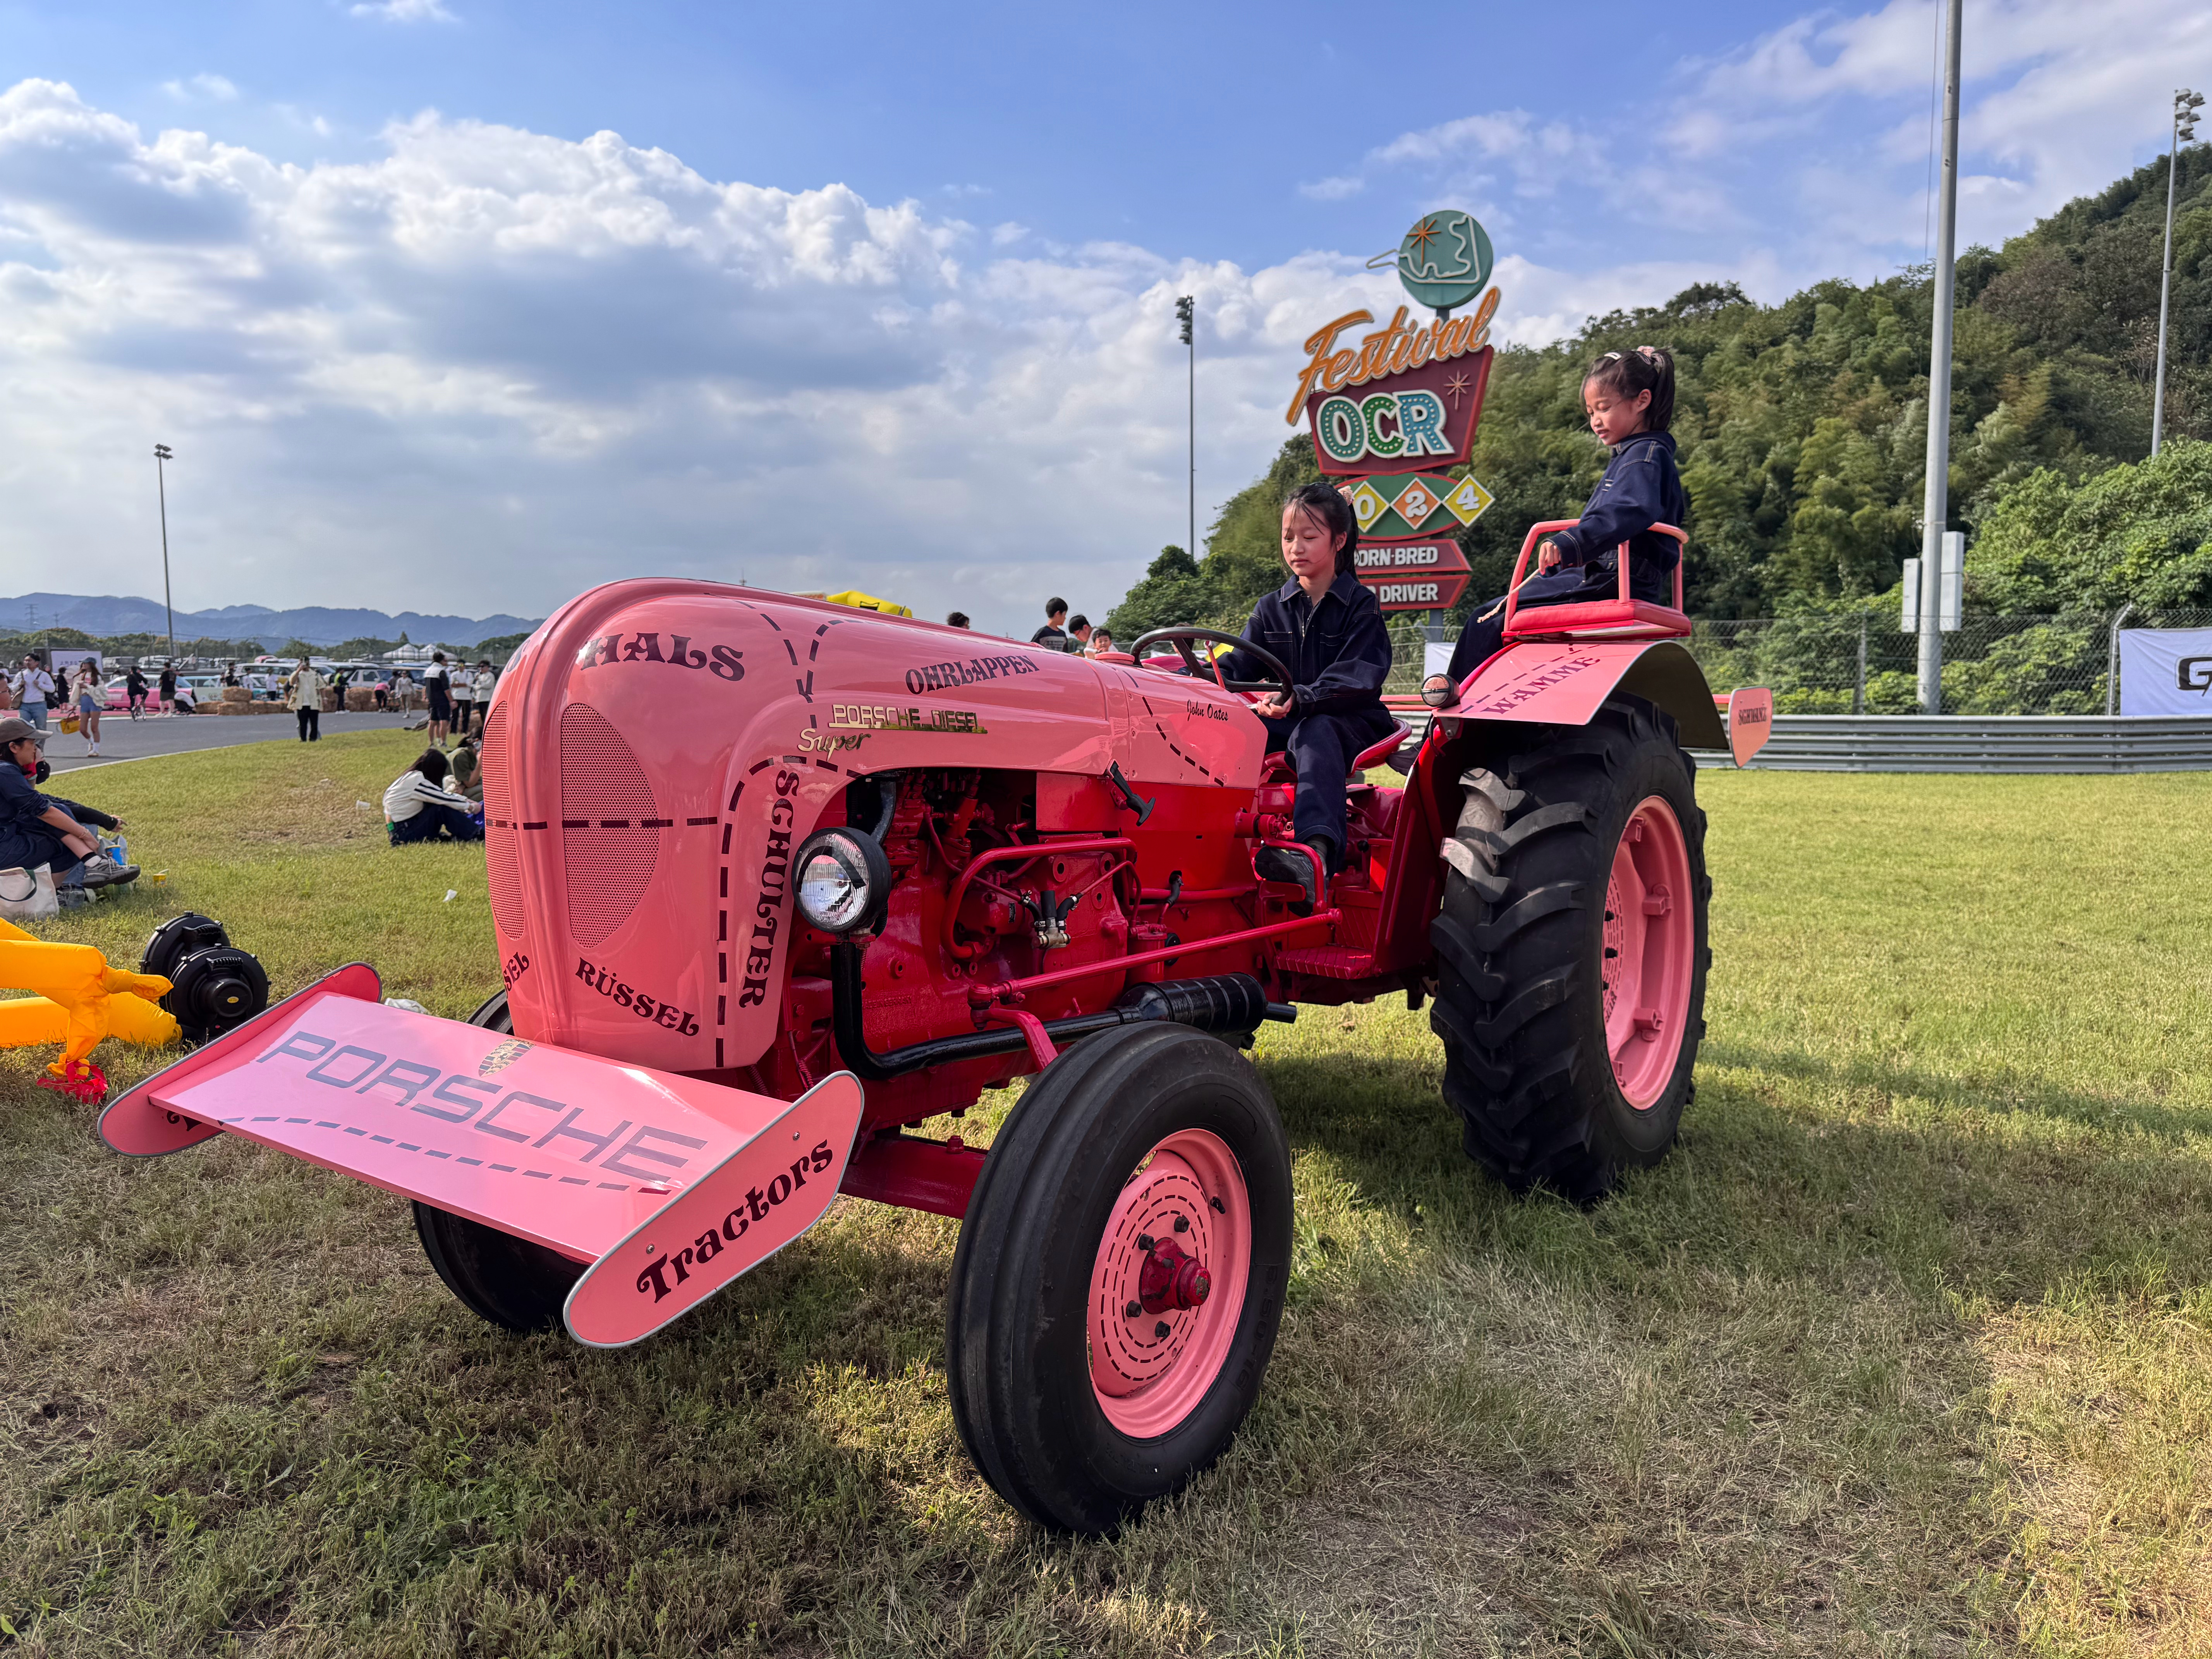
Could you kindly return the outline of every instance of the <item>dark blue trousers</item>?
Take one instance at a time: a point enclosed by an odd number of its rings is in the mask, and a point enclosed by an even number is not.
[[[1340,870],[1346,838],[1346,776],[1354,757],[1389,733],[1395,720],[1377,703],[1364,708],[1267,720],[1268,753],[1286,752],[1295,768],[1297,781],[1293,813],[1293,837],[1304,842],[1324,836],[1331,842],[1330,873]]]
[[[413,817],[391,823],[389,830],[390,843],[394,846],[438,839],[441,830],[455,842],[481,841],[483,832],[472,817],[456,808],[437,805],[423,805]]]

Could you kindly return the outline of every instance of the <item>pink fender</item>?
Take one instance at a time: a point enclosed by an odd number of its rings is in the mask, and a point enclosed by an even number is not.
[[[1759,751],[1772,735],[1773,697],[1770,689],[1745,687],[1732,691],[1729,696],[1727,726],[1730,748],[1736,764],[1742,768]]]
[[[572,1291],[564,1315],[572,1335],[593,1346],[623,1346],[651,1334],[806,1231],[836,1197],[857,1133],[863,1097],[857,1079],[838,1072],[793,1103],[615,1062],[383,1005],[374,972],[357,963],[341,969],[126,1091],[100,1117],[101,1138],[119,1152],[156,1156],[225,1132],[534,1242],[590,1266]]]
[[[1725,749],[1729,744],[1701,669],[1686,647],[1670,640],[1593,640],[1589,641],[1534,641],[1513,644],[1490,659],[1466,685],[1457,705],[1442,711],[1442,717],[1575,726],[1585,725],[1615,690],[1644,697],[1674,715],[1686,747]]]

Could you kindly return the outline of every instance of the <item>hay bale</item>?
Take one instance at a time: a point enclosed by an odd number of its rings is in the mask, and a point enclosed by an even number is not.
[[[220,701],[224,704],[249,703],[252,701],[252,694],[249,687],[239,686],[222,686]]]
[[[346,707],[349,711],[356,712],[373,711],[375,707],[374,688],[360,686],[349,686],[346,691]]]
[[[224,716],[239,716],[250,715],[257,712],[251,701],[240,702],[226,699],[211,706],[208,712]]]

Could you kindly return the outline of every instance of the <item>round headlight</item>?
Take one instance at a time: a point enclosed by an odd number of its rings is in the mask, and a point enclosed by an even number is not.
[[[880,846],[871,836],[844,827],[821,830],[802,845],[794,861],[797,908],[808,924],[822,932],[842,936],[866,928],[879,919],[887,902],[890,878],[888,861]]]

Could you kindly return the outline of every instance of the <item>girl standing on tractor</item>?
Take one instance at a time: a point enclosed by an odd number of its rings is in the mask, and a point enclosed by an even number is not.
[[[1583,383],[1583,395],[1593,433],[1613,450],[1613,459],[1575,526],[1555,532],[1538,547],[1538,566],[1516,589],[1519,607],[1599,601],[1618,596],[1617,548],[1629,544],[1631,597],[1663,605],[1672,599],[1671,577],[1681,550],[1674,538],[1652,531],[1654,524],[1684,525],[1688,506],[1676,466],[1670,427],[1674,399],[1674,364],[1666,349],[1645,345],[1632,352],[1609,351],[1594,362]],[[1477,609],[1460,636],[1446,674],[1429,676],[1423,687],[1423,700],[1434,708],[1456,704],[1464,683],[1503,645],[1504,596]]]
[[[1333,485],[1315,482],[1291,493],[1282,512],[1280,550],[1291,579],[1258,602],[1243,638],[1272,654],[1289,669],[1294,686],[1254,706],[1268,727],[1268,752],[1286,751],[1297,770],[1292,836],[1313,852],[1322,872],[1340,871],[1346,842],[1346,778],[1352,759],[1390,732],[1394,721],[1382,707],[1380,692],[1391,665],[1391,647],[1376,596],[1353,574],[1358,531],[1349,502]],[[1322,896],[1314,864],[1291,848],[1265,847],[1255,866],[1264,878],[1303,884],[1316,904]],[[1222,672],[1231,678],[1257,678],[1265,672],[1256,661],[1234,651],[1219,660]]]

